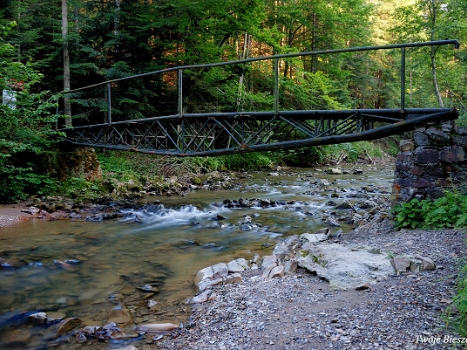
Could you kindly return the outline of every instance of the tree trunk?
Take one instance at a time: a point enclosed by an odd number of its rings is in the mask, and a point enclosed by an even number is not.
[[[440,107],[442,108],[444,107],[444,103],[440,92],[437,79],[435,55],[436,51],[435,49],[432,45],[431,50],[431,67],[433,83],[434,88],[437,99]]]
[[[246,88],[244,85],[244,74],[243,71],[241,75],[239,78],[239,84],[237,98],[237,110],[243,110],[244,106],[244,100],[246,92]],[[249,36],[248,32],[245,32],[244,37],[243,50],[241,59],[246,59],[248,56],[249,40]]]
[[[115,49],[115,53],[118,54],[119,52],[119,36],[120,16],[120,0],[115,0],[115,6],[116,8],[114,20],[114,35],[116,40]],[[114,60],[117,61],[117,58]]]
[[[436,48],[433,46],[431,46],[430,59],[431,57],[431,69],[434,89],[439,105],[443,109],[444,105],[438,84],[436,70],[436,61],[435,57],[436,53]],[[434,34],[436,29],[437,13],[437,9],[435,0],[431,0],[429,4],[431,8],[431,27],[430,40],[434,42],[435,36]]]
[[[63,55],[63,87],[65,91],[70,90],[70,62],[68,44],[68,0],[62,0],[62,37],[63,45],[62,43]],[[64,102],[65,127],[72,127],[71,110],[71,105],[69,96],[65,94]]]

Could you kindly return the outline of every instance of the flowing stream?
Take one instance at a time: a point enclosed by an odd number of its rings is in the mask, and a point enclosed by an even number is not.
[[[135,323],[164,321],[171,322],[186,322],[191,308],[184,302],[195,293],[193,277],[200,269],[219,262],[227,262],[239,257],[248,259],[269,254],[277,240],[291,234],[312,233],[325,226],[323,216],[335,210],[330,200],[339,203],[346,199],[353,202],[389,195],[393,179],[393,169],[378,169],[368,166],[362,166],[363,173],[338,175],[329,175],[313,169],[292,169],[276,177],[265,173],[252,173],[236,191],[193,191],[182,197],[146,197],[147,202],[159,201],[139,211],[124,209],[122,218],[100,222],[89,222],[66,220],[48,221],[34,219],[0,231],[0,348],[17,349],[73,349],[78,346],[71,336],[57,337],[57,329],[50,325],[38,325],[31,322],[27,316],[38,311],[62,313],[67,317],[77,317],[82,321],[81,328],[85,325],[103,325],[110,320],[109,315],[112,310],[122,308],[129,309]],[[276,207],[228,208],[222,203],[227,199],[236,200],[240,198],[257,198],[274,200],[279,203]],[[95,343],[93,349],[119,348],[130,343],[121,341]],[[157,302],[156,308],[148,309],[148,299]],[[138,335],[133,333],[133,345],[140,341]],[[352,228],[344,224],[339,228],[346,232]],[[144,289],[149,285],[152,289],[150,293]]]

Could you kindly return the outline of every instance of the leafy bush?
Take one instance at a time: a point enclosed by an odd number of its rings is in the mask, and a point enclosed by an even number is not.
[[[427,206],[431,203],[427,201],[421,201],[417,199],[412,199],[411,201],[407,202],[401,204],[396,206],[392,211],[395,216],[396,229],[405,228],[413,229],[425,226],[424,225],[424,216],[427,210],[426,206]]]
[[[228,170],[240,170],[244,169],[246,170],[253,169],[257,169],[272,166],[273,162],[267,154],[257,152],[259,153],[245,153],[228,155],[223,157],[224,164]]]
[[[74,199],[89,200],[96,200],[102,197],[102,193],[108,193],[109,191],[105,184],[105,181],[101,181],[97,180],[93,181],[89,181],[83,178],[71,177],[60,183],[61,184],[56,191],[60,194]]]
[[[50,148],[54,143],[53,135],[55,135],[53,129],[57,116],[53,113],[57,102],[50,97],[47,91],[36,93],[32,92],[34,84],[38,83],[42,77],[31,65],[13,61],[11,57],[14,52],[14,47],[4,42],[4,38],[15,23],[0,24],[0,73],[0,90],[7,89],[16,99],[15,103],[0,103],[0,201],[5,202],[27,199],[30,195],[41,195],[51,193],[55,188],[54,181],[49,178],[46,169],[40,168],[37,155]]]
[[[4,201],[26,200],[31,195],[45,195],[53,193],[57,188],[56,184],[48,175],[40,174],[36,174],[33,163],[28,163],[29,167],[21,167],[5,164],[0,171],[1,176],[0,185],[0,198]]]
[[[395,216],[395,225],[397,229],[404,228],[414,229],[418,228],[437,229],[453,227],[463,227],[467,226],[467,196],[456,192],[451,192],[447,191],[444,197],[439,198],[434,201],[413,199],[411,201],[397,205],[392,212]]]

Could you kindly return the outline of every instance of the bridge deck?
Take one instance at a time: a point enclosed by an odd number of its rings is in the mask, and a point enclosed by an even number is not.
[[[403,112],[396,109],[362,109],[333,111],[323,110],[268,112],[233,113],[188,114],[181,116],[163,116],[139,120],[130,120],[111,123],[62,129],[66,133],[68,141],[78,145],[82,145],[165,155],[184,156],[203,156],[227,154],[242,151],[263,151],[349,142],[376,139],[411,130],[417,126],[430,122],[457,118],[457,110],[449,108],[440,108],[436,109],[407,109]]]

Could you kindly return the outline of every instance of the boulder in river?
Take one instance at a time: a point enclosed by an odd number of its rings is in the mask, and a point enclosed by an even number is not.
[[[32,322],[36,324],[42,324],[46,323],[47,317],[46,313],[44,312],[37,312],[39,313],[34,313],[28,316],[28,319]]]
[[[273,251],[273,253],[279,260],[284,261],[290,260],[295,254],[297,248],[302,245],[301,244],[300,239],[295,234],[294,236],[290,236],[285,239],[277,244],[276,245]]]
[[[280,277],[283,277],[284,275],[284,267],[283,265],[279,265],[275,267],[270,271],[270,272],[268,276],[269,279]]]
[[[210,298],[212,291],[210,290],[205,290],[205,291],[199,294],[188,300],[187,301],[188,304],[196,304],[206,302]]]
[[[274,254],[269,256],[264,256],[262,262],[261,261],[262,278],[265,279],[270,279],[270,274],[273,269],[278,266],[277,262],[277,258]]]
[[[71,317],[65,319],[59,323],[58,329],[55,336],[59,336],[67,333],[80,324],[81,324],[81,320],[79,318],[75,317]]]
[[[107,321],[110,323],[114,323],[119,326],[121,327],[125,327],[133,323],[132,317],[129,311],[120,307],[116,307],[109,312]]]
[[[195,284],[197,284],[201,281],[208,278],[214,278],[223,277],[227,276],[228,272],[228,269],[227,264],[223,263],[219,263],[205,268],[199,271],[196,275],[195,280]]]
[[[334,209],[343,210],[351,209],[354,210],[354,208],[352,204],[347,200],[346,200],[341,203],[335,206]]]
[[[330,226],[334,227],[338,227],[341,226],[338,222],[337,220],[330,216],[328,216],[325,220],[327,225]]]
[[[230,273],[241,272],[242,272],[246,269],[235,260],[233,260],[227,264],[228,270]]]
[[[343,174],[343,170],[339,168],[331,168],[327,170],[327,173],[333,175],[341,175]]]
[[[136,288],[142,291],[147,292],[158,293],[159,291],[159,289],[150,285],[151,284],[147,284],[140,287],[138,287]]]

